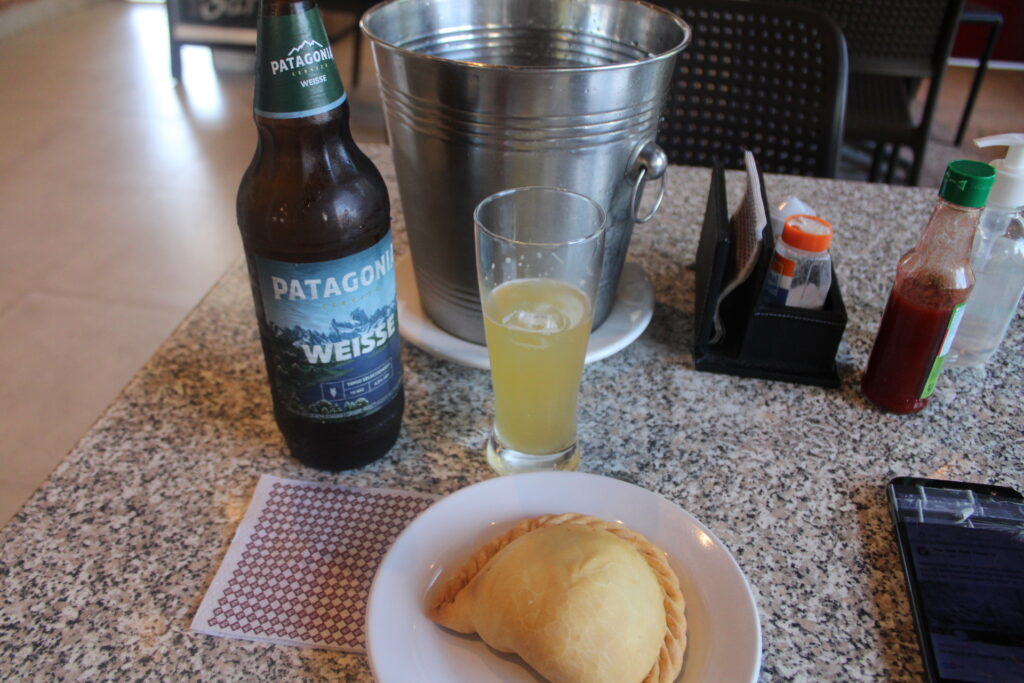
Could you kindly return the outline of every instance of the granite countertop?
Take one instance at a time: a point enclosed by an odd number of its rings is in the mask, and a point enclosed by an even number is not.
[[[1024,327],[1018,317],[1001,352],[982,370],[947,369],[929,406],[917,416],[880,413],[861,396],[858,385],[900,253],[911,246],[933,205],[933,190],[767,175],[765,184],[771,202],[795,193],[836,225],[833,255],[850,319],[838,356],[841,386],[831,389],[697,372],[689,349],[693,332],[694,256],[711,173],[706,169],[670,167],[665,202],[656,220],[635,230],[629,258],[642,265],[655,287],[656,305],[648,330],[626,350],[586,367],[579,422],[585,452],[581,470],[626,479],[676,502],[706,524],[730,550],[754,588],[763,632],[762,680],[919,680],[921,668],[882,486],[891,476],[919,474],[1024,485],[1024,425],[1019,416],[1024,366],[1018,355],[1005,352],[1024,345]],[[226,273],[1,534],[0,679],[371,679],[365,657],[209,637],[189,632],[191,620],[261,475],[445,494],[492,476],[481,453],[492,408],[488,373],[437,359],[406,343],[403,353],[407,403],[401,440],[385,458],[358,471],[331,475],[305,468],[288,457],[273,421],[244,265],[240,261]],[[389,149],[368,145],[395,197],[396,250],[407,249]],[[734,200],[741,177],[729,173]]]

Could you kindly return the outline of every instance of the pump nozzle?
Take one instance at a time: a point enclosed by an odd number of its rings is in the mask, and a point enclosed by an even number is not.
[[[1009,133],[998,135],[989,136],[973,140],[977,147],[1008,146],[1007,156],[990,164],[997,169],[996,179],[988,198],[988,204],[1006,207],[1017,207],[1024,206],[1024,133]]]

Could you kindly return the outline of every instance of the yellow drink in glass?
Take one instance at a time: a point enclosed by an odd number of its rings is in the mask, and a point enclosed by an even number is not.
[[[576,432],[577,399],[593,317],[592,304],[599,294],[604,248],[605,211],[594,200],[561,187],[520,187],[498,192],[481,201],[474,212],[474,233],[479,289],[495,399],[495,420],[485,445],[488,464],[499,474],[575,469],[580,460],[581,450]]]
[[[484,322],[495,397],[495,427],[497,436],[503,444],[522,453],[541,455],[557,453],[574,444],[576,437],[576,415],[577,399],[592,319],[592,309],[587,296],[576,287],[556,280],[541,278],[509,280],[495,288],[483,302]]]

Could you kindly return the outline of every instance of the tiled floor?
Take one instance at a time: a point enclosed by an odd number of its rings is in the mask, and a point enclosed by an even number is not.
[[[170,79],[165,11],[163,5],[132,5],[110,0],[0,40],[0,308],[0,524],[4,524],[92,424],[128,380],[240,252],[233,207],[235,187],[256,143],[251,116],[251,68],[235,52],[224,56],[215,71],[208,49],[186,48],[182,83]],[[968,136],[1022,128],[1024,72],[989,72]],[[951,68],[935,130],[935,155],[977,155],[975,151],[950,146],[971,71]],[[361,141],[384,140],[371,59],[365,49],[360,86],[351,90],[354,134]],[[350,81],[350,38],[334,45],[343,77]],[[921,184],[938,186],[933,171]]]
[[[218,56],[218,63],[242,65],[214,70],[209,49],[185,48],[182,83],[177,86],[170,77],[165,7],[106,2],[0,40],[0,313],[0,526],[8,520],[85,432],[135,372],[241,252],[234,213],[234,192],[256,144],[251,115],[252,68],[236,52]],[[375,80],[370,66],[353,92],[353,128],[357,139],[383,141]],[[339,60],[351,54],[350,38],[334,46]],[[341,64],[343,77],[349,78],[350,66]]]

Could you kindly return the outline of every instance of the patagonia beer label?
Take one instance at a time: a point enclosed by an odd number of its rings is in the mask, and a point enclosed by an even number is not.
[[[308,263],[289,263],[256,256],[255,263],[268,347],[267,354],[269,376],[283,407],[294,414],[323,421],[344,421],[369,415],[390,402],[401,388],[402,378],[393,251],[391,233],[367,250],[336,260]]]

